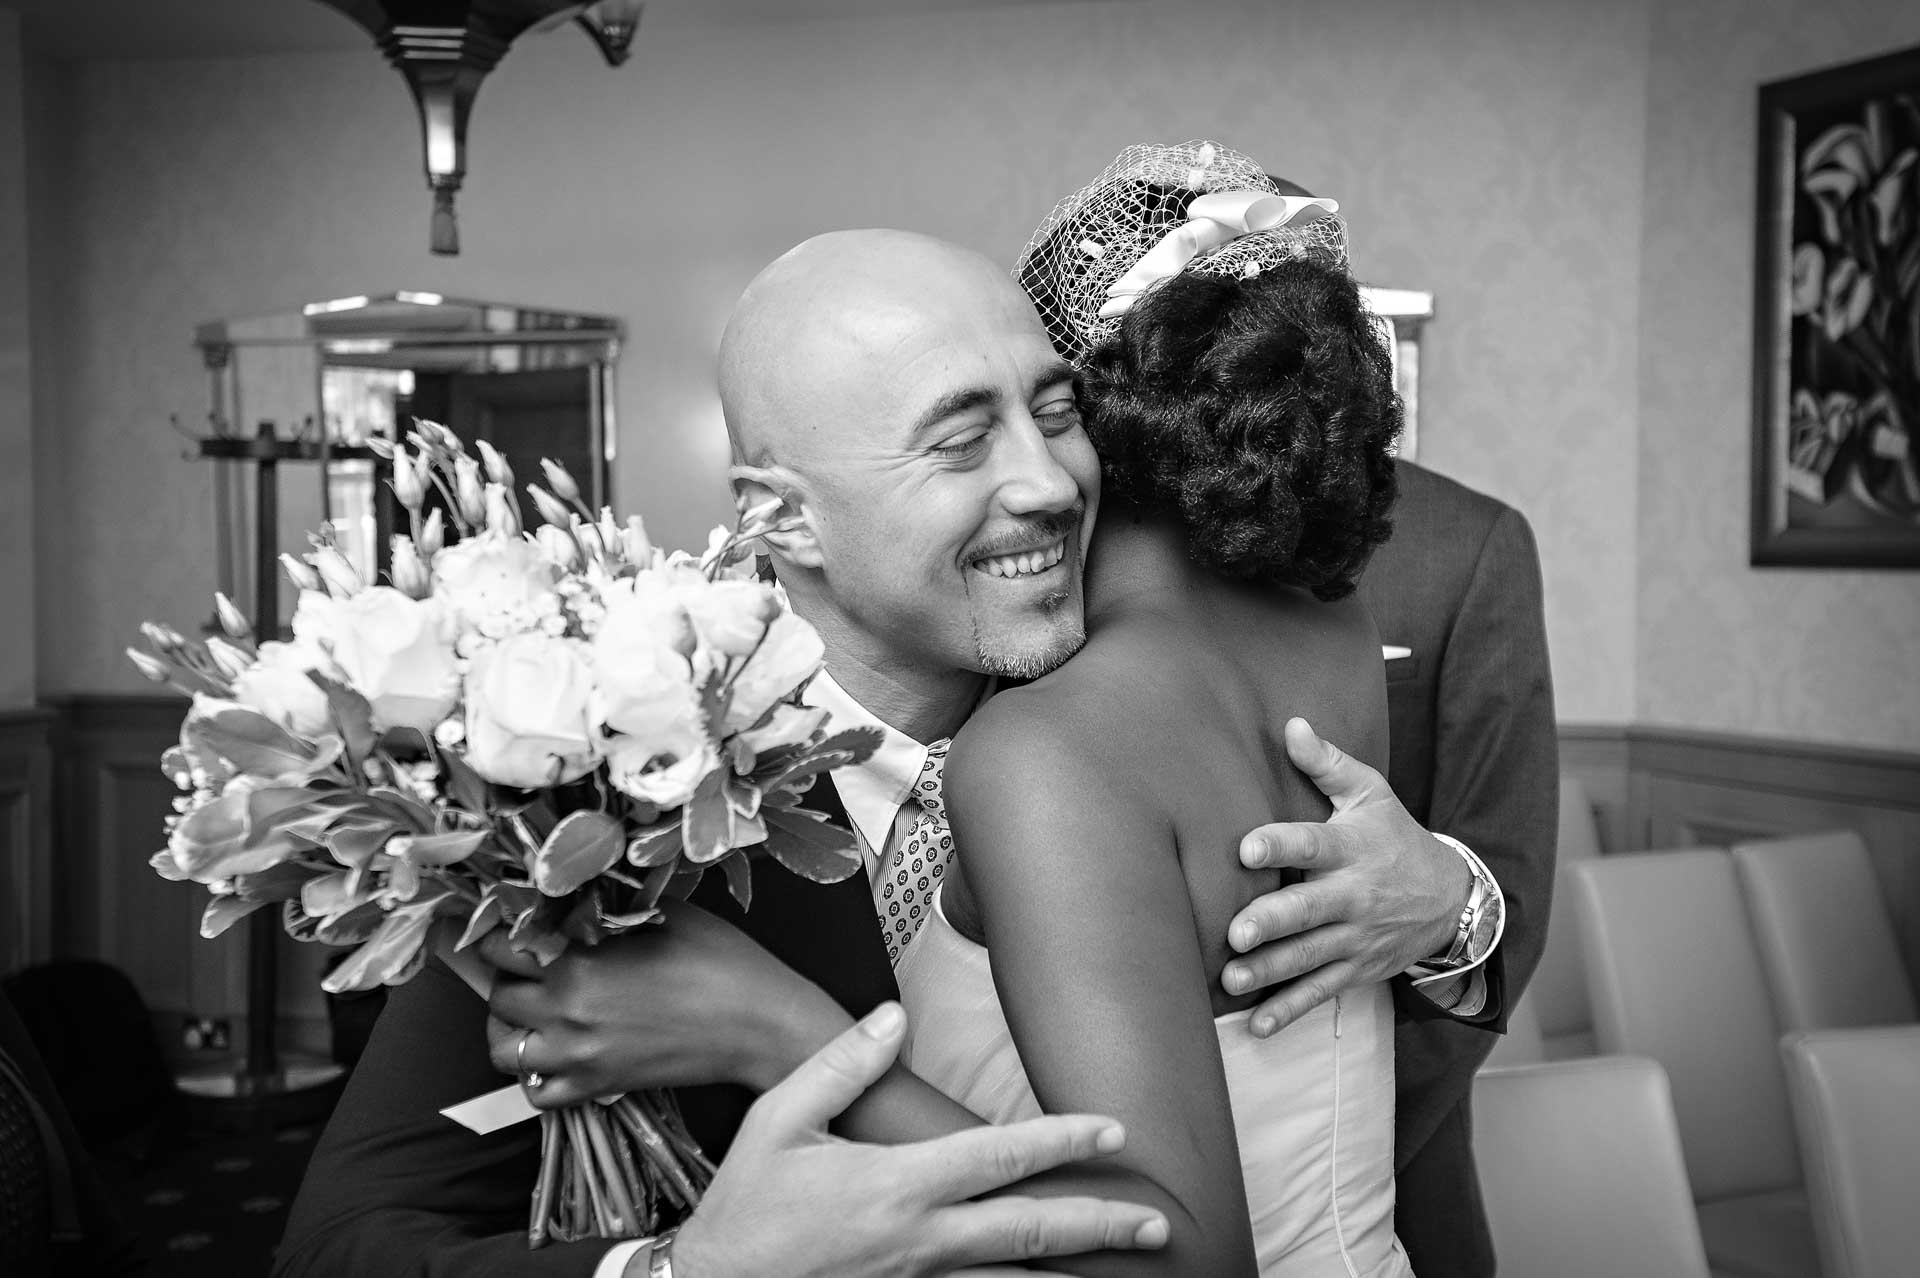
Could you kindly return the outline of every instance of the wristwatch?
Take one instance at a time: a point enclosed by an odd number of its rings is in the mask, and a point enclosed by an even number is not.
[[[1460,854],[1468,867],[1472,880],[1469,895],[1460,915],[1453,940],[1445,952],[1422,961],[1420,967],[1442,974],[1479,963],[1489,954],[1503,929],[1503,900],[1496,884],[1480,859],[1458,841],[1436,833],[1436,837]]]
[[[679,1229],[675,1227],[666,1231],[652,1239],[648,1257],[647,1278],[673,1278],[672,1249]]]

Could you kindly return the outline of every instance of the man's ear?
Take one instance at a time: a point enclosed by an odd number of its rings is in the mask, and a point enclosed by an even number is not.
[[[778,515],[784,526],[779,530],[768,534],[761,539],[777,560],[806,568],[818,568],[821,563],[821,553],[805,483],[787,467],[735,464],[730,468],[729,475],[737,509],[744,512],[772,501],[779,501]]]

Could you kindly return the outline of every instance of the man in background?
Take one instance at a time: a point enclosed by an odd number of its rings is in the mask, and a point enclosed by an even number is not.
[[[1557,744],[1537,549],[1527,521],[1513,508],[1409,462],[1400,461],[1394,532],[1363,574],[1358,591],[1375,618],[1383,644],[1412,651],[1386,661],[1391,735],[1390,785],[1417,822],[1461,838],[1485,861],[1506,896],[1499,1007],[1510,1012],[1539,961],[1545,939],[1556,846],[1558,790]],[[1492,1048],[1499,1025],[1402,1016],[1396,1031],[1398,1234],[1421,1278],[1486,1278],[1495,1272],[1493,1248],[1473,1166],[1469,1104],[1473,1076]]]

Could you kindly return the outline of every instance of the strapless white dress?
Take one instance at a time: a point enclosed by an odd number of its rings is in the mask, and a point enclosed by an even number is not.
[[[1394,1170],[1393,1009],[1384,984],[1351,991],[1265,1040],[1249,1032],[1250,1010],[1215,1018],[1262,1278],[1401,1278],[1413,1272],[1393,1232]],[[903,1057],[917,1075],[996,1124],[1040,1114],[994,988],[986,949],[962,937],[948,922],[936,893],[934,909],[895,969],[910,1028]]]

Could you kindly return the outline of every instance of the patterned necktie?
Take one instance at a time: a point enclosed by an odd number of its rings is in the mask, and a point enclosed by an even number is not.
[[[938,885],[952,853],[952,838],[947,825],[941,787],[944,762],[950,741],[944,739],[929,745],[926,759],[907,799],[920,809],[889,863],[887,881],[881,890],[889,960],[896,964],[932,906],[932,892]]]

